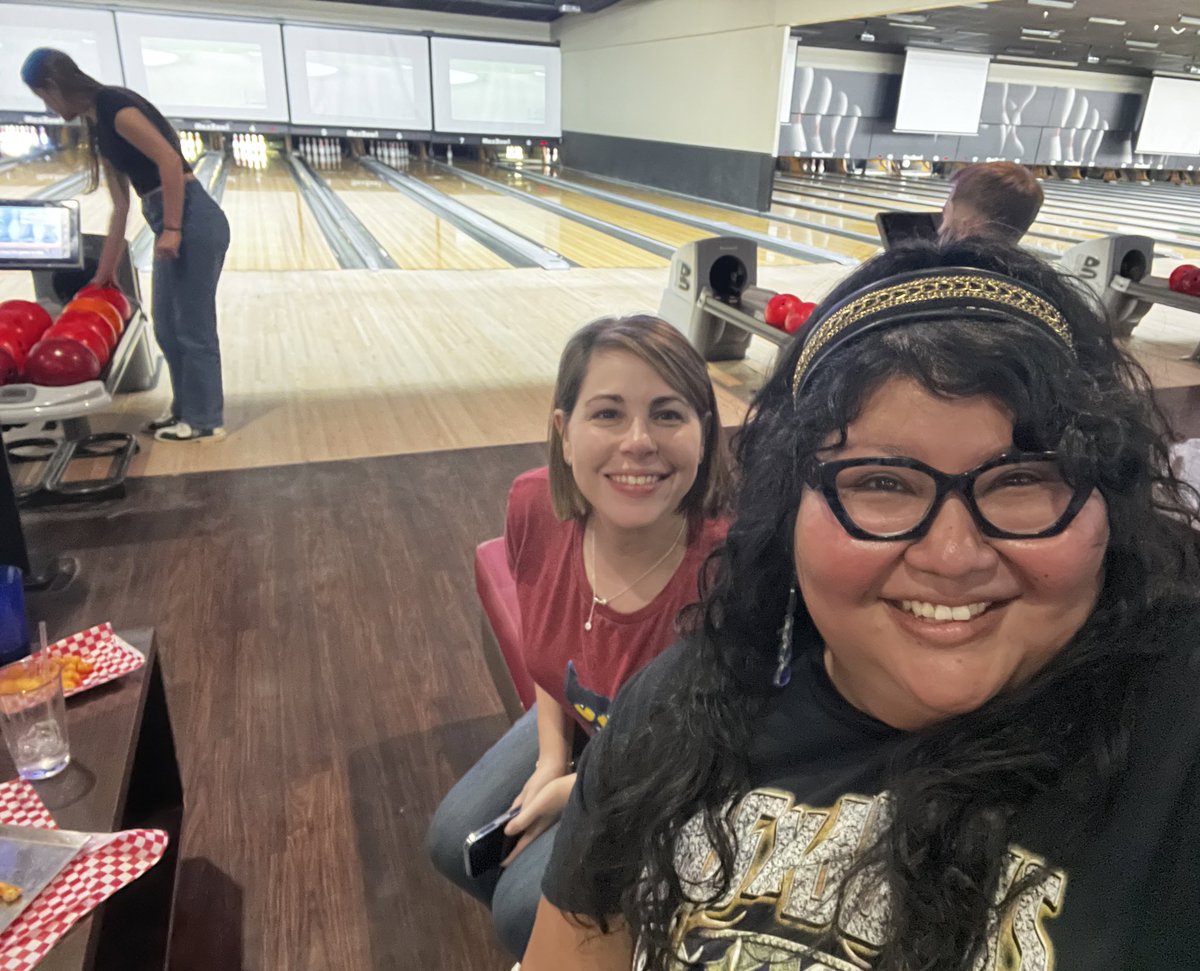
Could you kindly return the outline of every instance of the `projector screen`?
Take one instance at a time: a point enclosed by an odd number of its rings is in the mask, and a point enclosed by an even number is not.
[[[294,124],[363,127],[381,127],[422,131],[432,131],[432,115],[428,40],[421,36],[365,31],[285,25],[283,31],[291,119]]]
[[[909,48],[906,57],[894,131],[912,133],[955,134],[978,134],[990,58],[986,55],[969,54]]]
[[[285,122],[289,119],[280,29],[277,24],[117,12],[117,23],[128,86],[147,97],[165,116],[192,119]]]
[[[561,137],[561,53],[557,47],[450,39],[435,37],[431,40],[433,95],[435,130],[439,132],[546,137]]]
[[[0,3],[0,111],[45,113],[45,105],[20,82],[20,68],[29,52],[38,47],[53,47],[68,53],[84,71],[106,84],[124,85],[113,15],[110,11]]]
[[[1136,152],[1142,154],[1200,155],[1200,126],[1196,119],[1196,107],[1200,100],[1200,81],[1161,77],[1155,77],[1152,81],[1138,134]]]

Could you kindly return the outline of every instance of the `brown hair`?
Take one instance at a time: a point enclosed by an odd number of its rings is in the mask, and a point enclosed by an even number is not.
[[[1038,215],[1044,199],[1043,189],[1027,168],[1019,164],[1005,161],[968,165],[953,174],[950,179],[955,206],[964,205],[982,217],[996,231],[991,234],[1015,242],[1026,233]]]
[[[28,55],[21,68],[21,77],[25,84],[36,93],[45,90],[52,85],[65,97],[74,100],[85,99],[93,103],[97,93],[103,86],[99,81],[84,72],[68,54],[52,48],[37,48]],[[91,192],[99,185],[99,155],[97,147],[95,126],[87,116],[81,113],[79,119],[83,134],[82,141],[86,149],[89,180],[86,191]]]
[[[692,520],[719,515],[727,509],[730,480],[727,450],[717,410],[715,395],[704,359],[676,328],[654,315],[636,315],[624,317],[605,317],[587,324],[570,338],[560,358],[549,428],[549,480],[553,509],[560,520],[583,517],[591,510],[577,486],[571,469],[564,457],[562,436],[555,425],[553,413],[560,409],[568,419],[574,409],[593,354],[599,351],[627,351],[646,363],[696,411],[704,425],[703,454],[693,486],[682,499],[678,510]]]

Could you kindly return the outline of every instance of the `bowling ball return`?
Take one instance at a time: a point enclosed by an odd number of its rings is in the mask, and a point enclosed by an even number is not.
[[[1200,297],[1171,290],[1168,278],[1151,275],[1154,256],[1154,241],[1151,237],[1136,235],[1112,235],[1083,242],[1069,249],[1062,257],[1062,264],[1094,292],[1112,320],[1115,336],[1126,339],[1155,303],[1200,314]],[[1186,359],[1200,364],[1200,343]]]
[[[15,470],[23,465],[40,464],[38,475],[20,477],[20,486],[14,485],[15,498],[23,505],[117,498],[125,495],[125,478],[138,446],[133,434],[92,432],[91,418],[111,408],[116,395],[148,390],[157,384],[159,362],[149,342],[149,321],[142,309],[138,280],[127,248],[118,267],[117,282],[134,305],[134,311],[108,363],[97,379],[55,388],[18,382],[0,387],[0,423],[6,431],[28,425],[39,434],[5,441],[8,460]],[[0,243],[0,270],[32,272],[37,302],[55,316],[94,275],[105,237],[78,233],[78,208],[74,212],[49,214],[60,221],[62,244],[58,252],[13,250]],[[67,478],[73,461],[109,461],[106,474],[85,480]],[[48,207],[62,207],[63,203],[38,203]],[[0,214],[8,203],[0,200]]]
[[[672,257],[668,283],[660,301],[659,316],[681,330],[707,361],[743,360],[752,336],[759,336],[779,347],[790,342],[793,336],[767,324],[763,318],[765,307],[775,292],[757,286],[757,246],[754,241],[740,237],[722,236],[698,240],[681,246]]]

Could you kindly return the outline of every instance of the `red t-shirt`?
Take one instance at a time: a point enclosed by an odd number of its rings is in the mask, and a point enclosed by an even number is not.
[[[697,574],[710,551],[723,541],[728,525],[725,519],[706,520],[690,541],[683,560],[669,582],[652,602],[630,614],[596,604],[590,632],[583,629],[592,605],[592,591],[585,572],[582,549],[583,522],[557,520],[551,504],[547,468],[525,472],[514,481],[509,494],[505,534],[509,564],[517,584],[526,668],[533,681],[571,712],[589,734],[605,725],[611,700],[627,680],[677,639],[675,620],[681,608],[698,600]]]

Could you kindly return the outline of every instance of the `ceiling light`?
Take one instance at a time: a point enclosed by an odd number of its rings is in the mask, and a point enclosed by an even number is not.
[[[1028,37],[1043,37],[1050,38],[1057,37],[1063,32],[1059,30],[1021,27],[1021,32]]]
[[[1146,49],[1148,50],[1157,49],[1159,45],[1158,42],[1143,41],[1130,39],[1126,39],[1124,43],[1126,46],[1139,49]]]
[[[1186,27],[1180,27],[1170,26],[1171,33],[1177,36],[1186,33]]]
[[[1115,57],[1106,57],[1106,63],[1110,64],[1127,66],[1132,65],[1133,61],[1127,58]]]
[[[1200,75],[1200,65],[1195,64],[1189,65],[1187,69],[1190,73]]]
[[[1036,43],[1057,44],[1062,44],[1061,40],[1056,38],[1040,37],[1025,37],[1023,40]]]
[[[1190,16],[1181,14],[1178,18],[1179,23],[1189,26],[1200,26],[1200,17]]]
[[[1079,62],[1048,58],[1028,56],[1020,56],[1008,54],[1001,54],[996,56],[996,61],[1001,61],[1015,63],[1024,63],[1044,65],[1050,65],[1056,67],[1077,67]]]
[[[922,14],[894,14],[889,17],[889,22],[898,22],[912,24],[919,23],[923,23],[928,19],[926,15]]]
[[[1100,24],[1116,26],[1125,26],[1128,22],[1123,19],[1095,16],[1088,16],[1088,22],[1096,24]]]
[[[889,20],[888,22],[891,26],[902,29],[926,31],[934,31],[938,29],[935,25],[915,23],[896,22]]]
[[[557,6],[560,13],[567,14],[582,13],[582,8],[579,4],[571,3],[561,3]]]
[[[869,31],[865,30],[857,36],[857,40],[864,43],[873,43],[876,39],[874,34]]]
[[[1075,0],[1026,0],[1029,5],[1062,9],[1073,9],[1076,5]]]

